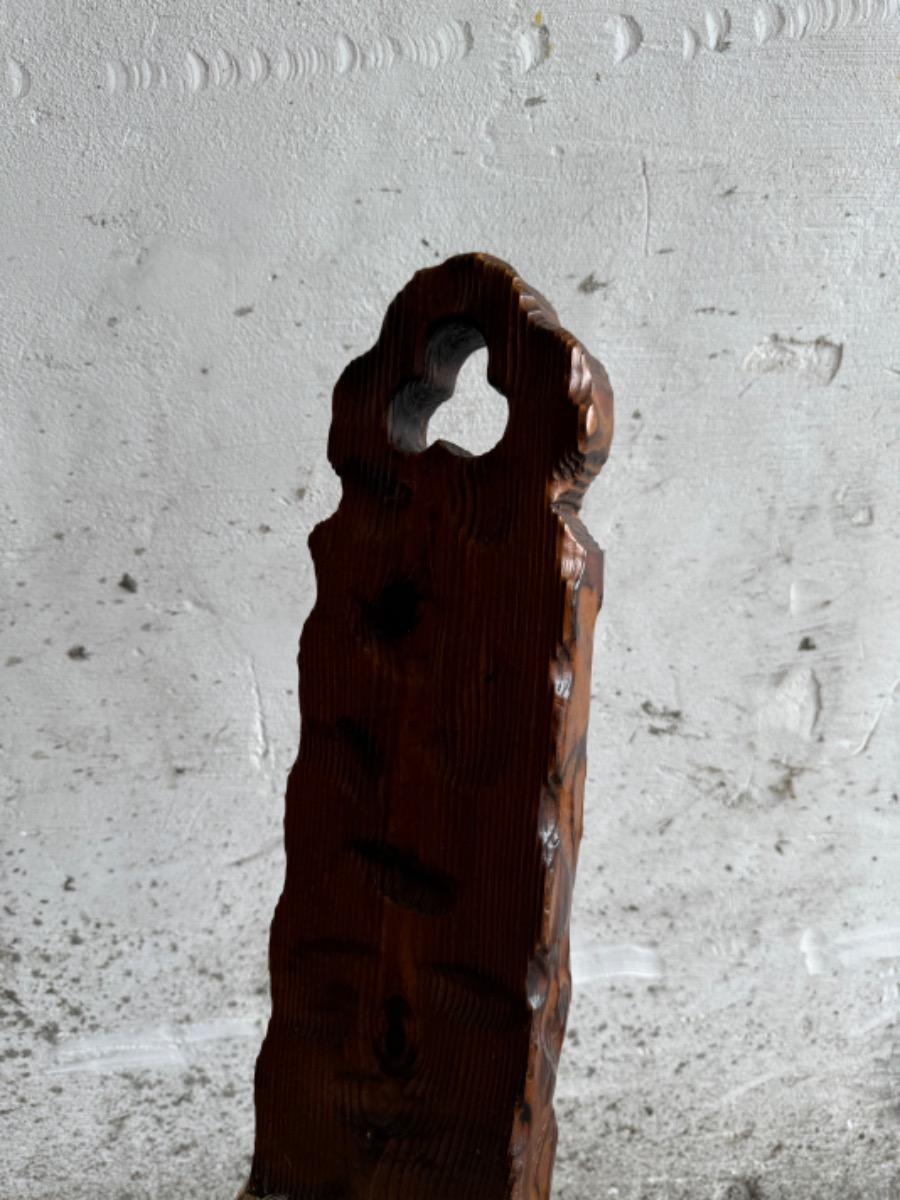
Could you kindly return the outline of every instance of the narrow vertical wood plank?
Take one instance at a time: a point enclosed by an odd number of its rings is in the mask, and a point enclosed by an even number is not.
[[[309,536],[319,592],[299,642],[301,746],[288,780],[285,818],[286,878],[270,932],[272,1016],[255,1072],[256,1146],[246,1196],[307,1200],[547,1200],[557,1140],[552,1097],[570,997],[568,923],[582,818],[593,627],[602,598],[602,555],[577,516],[583,493],[606,459],[612,435],[612,396],[604,369],[559,322],[550,304],[494,256],[470,253],[417,273],[389,307],[376,346],[347,366],[335,388],[328,455],[344,486],[339,508]],[[462,362],[482,345],[488,349],[488,381],[509,400],[509,422],[501,442],[478,458],[442,441],[426,447],[427,420],[450,394]]]

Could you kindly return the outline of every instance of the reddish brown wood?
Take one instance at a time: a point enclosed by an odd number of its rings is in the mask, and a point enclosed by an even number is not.
[[[319,590],[299,643],[301,741],[285,795],[286,879],[271,928],[272,1017],[255,1071],[256,1145],[246,1196],[311,1200],[547,1200],[556,1140],[552,1096],[570,996],[568,920],[581,829],[593,626],[602,595],[602,555],[577,517],[583,493],[607,457],[612,431],[612,398],[605,371],[559,323],[553,308],[504,262],[473,253],[417,273],[390,305],[376,346],[346,367],[334,390],[328,457],[344,484],[340,506],[309,538]],[[425,448],[427,420],[450,393],[464,358],[486,344],[489,382],[509,399],[509,425],[497,447],[477,458],[442,441]]]

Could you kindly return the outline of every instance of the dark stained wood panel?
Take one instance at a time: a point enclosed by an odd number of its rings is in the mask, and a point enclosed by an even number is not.
[[[612,433],[612,396],[604,369],[559,322],[550,304],[496,257],[469,253],[417,273],[390,305],[376,346],[346,367],[334,390],[328,456],[344,487],[338,510],[309,536],[319,591],[299,643],[301,746],[286,787],[286,877],[270,933],[272,1016],[255,1072],[256,1145],[246,1196],[303,1200],[547,1200],[557,1136],[552,1097],[570,997],[568,923],[582,818],[593,627],[602,595],[602,555],[577,516],[583,493],[607,457]],[[451,394],[461,363],[482,345],[488,349],[488,381],[509,400],[509,422],[501,442],[477,458],[442,441],[425,448],[428,419]]]

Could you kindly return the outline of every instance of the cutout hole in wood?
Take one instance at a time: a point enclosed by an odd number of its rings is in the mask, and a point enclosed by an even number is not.
[[[481,332],[468,322],[448,321],[434,330],[428,343],[426,368],[423,377],[404,384],[392,397],[388,413],[388,437],[396,448],[407,453],[419,454],[436,441],[443,441],[451,451],[469,457],[484,455],[501,440],[507,427],[509,412],[507,399],[487,382],[488,353]]]
[[[507,399],[488,383],[486,374],[488,359],[487,348],[481,348],[471,353],[459,370],[452,396],[439,406],[430,420],[427,429],[427,446],[441,439],[473,456],[479,456],[489,451],[502,439],[507,427],[509,412]]]

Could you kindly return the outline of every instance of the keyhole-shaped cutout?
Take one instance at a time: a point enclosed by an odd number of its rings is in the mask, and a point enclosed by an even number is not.
[[[506,398],[487,382],[488,351],[484,347],[471,353],[460,368],[452,395],[438,407],[429,421],[427,431],[427,445],[443,440],[473,456],[479,456],[491,450],[503,437],[508,423],[509,410]]]

